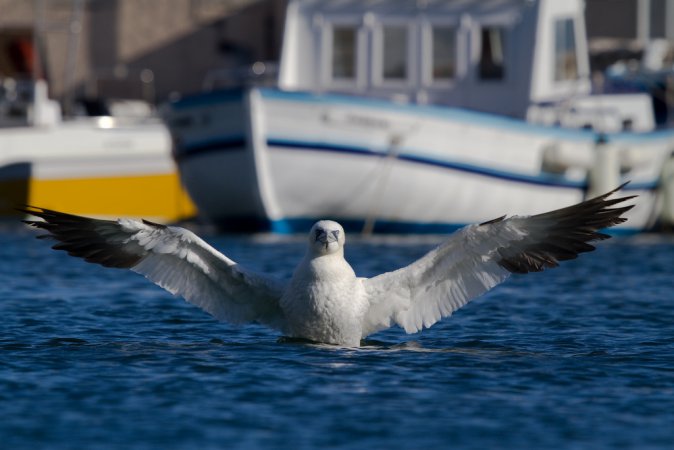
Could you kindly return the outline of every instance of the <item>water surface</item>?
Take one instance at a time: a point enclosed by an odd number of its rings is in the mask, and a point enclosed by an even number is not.
[[[349,349],[279,341],[277,333],[255,326],[234,327],[214,321],[208,315],[130,272],[96,267],[54,251],[27,230],[12,228],[0,231],[0,413],[0,441],[3,448],[57,449],[378,448],[510,448],[514,449],[671,448],[674,443],[674,281],[674,238],[647,237],[613,240],[594,252],[546,273],[515,277],[430,329],[411,336],[396,328],[373,336],[363,348]],[[304,238],[254,238],[215,236],[208,240],[239,263],[286,278],[303,253]],[[347,243],[347,256],[359,275],[368,276],[409,263],[432,247],[437,239],[354,239]]]

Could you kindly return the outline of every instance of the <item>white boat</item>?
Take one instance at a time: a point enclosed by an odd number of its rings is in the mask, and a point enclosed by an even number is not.
[[[313,220],[326,217],[367,232],[442,232],[507,214],[532,214],[572,204],[631,180],[625,190],[640,197],[621,230],[627,233],[651,228],[672,209],[672,194],[668,197],[662,169],[671,164],[674,130],[656,130],[650,100],[646,95],[592,95],[582,1],[524,0],[448,1],[340,1],[292,0],[287,5],[283,43],[276,86],[207,91],[173,103],[166,118],[174,139],[174,150],[183,182],[202,215],[225,229],[266,229],[278,232],[305,231]]]
[[[0,114],[0,216],[18,214],[15,208],[28,204],[75,213],[103,217],[140,216],[162,222],[172,222],[193,217],[195,213],[194,206],[182,187],[171,153],[171,137],[165,125],[157,118],[110,115],[62,120],[59,104],[48,98],[46,83],[40,80],[9,81],[0,79],[0,86],[4,80],[4,89],[0,89],[0,104],[5,114]]]

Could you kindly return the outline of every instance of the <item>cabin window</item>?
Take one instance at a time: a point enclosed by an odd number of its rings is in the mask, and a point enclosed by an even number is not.
[[[555,58],[554,77],[555,81],[572,80],[578,78],[578,70],[576,48],[576,43],[574,29],[574,23],[573,19],[564,19],[555,21]]]
[[[481,34],[481,47],[479,67],[479,77],[483,80],[502,80],[505,76],[505,41],[504,37],[505,33],[503,28],[499,27],[487,27],[482,29]]]
[[[456,33],[454,28],[450,27],[443,27],[439,26],[432,29],[432,76],[434,80],[444,80],[454,78],[456,67]]]
[[[383,62],[382,73],[384,80],[391,81],[399,81],[407,78],[408,31],[407,27],[403,26],[385,26],[383,29]]]
[[[332,75],[333,79],[352,80],[356,78],[356,57],[357,29],[352,26],[336,26],[333,28],[332,57]]]

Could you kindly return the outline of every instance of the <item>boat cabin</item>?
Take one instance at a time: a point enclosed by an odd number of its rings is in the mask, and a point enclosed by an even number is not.
[[[569,106],[569,99],[586,98],[592,89],[582,0],[345,0],[292,0],[288,3],[278,82],[281,89],[347,93],[407,103],[447,105],[530,120],[534,122],[593,128],[598,115],[605,127],[622,129],[627,126],[640,130],[653,128],[647,114],[642,117],[632,111],[651,108],[645,97],[615,104],[605,97],[600,103],[585,99],[580,103]],[[566,104],[564,113],[559,111],[559,104]]]

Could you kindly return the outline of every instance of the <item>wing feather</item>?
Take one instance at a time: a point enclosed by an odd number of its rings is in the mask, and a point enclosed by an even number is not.
[[[598,231],[625,221],[621,216],[634,205],[613,207],[633,197],[608,198],[625,185],[606,194],[569,207],[533,216],[508,218],[504,216],[478,225],[470,225],[456,232],[444,243],[407,267],[362,281],[369,300],[369,308],[363,324],[363,337],[394,325],[402,326],[408,334],[429,327],[442,318],[448,316],[471,300],[483,294],[506,279],[510,274],[535,272],[558,266],[559,262],[576,258],[581,253],[596,249],[590,242],[606,239],[610,236]]]
[[[71,255],[106,267],[127,268],[143,275],[174,295],[179,295],[203,309],[218,319],[234,323],[259,322],[278,329],[282,326],[283,316],[279,303],[284,287],[278,280],[260,275],[244,269],[191,232],[183,228],[162,225],[143,220],[121,219],[116,221],[93,219],[35,207],[26,207],[23,211],[42,220],[26,220],[27,224],[50,233],[39,237],[49,237],[58,241],[52,248],[65,251]]]

